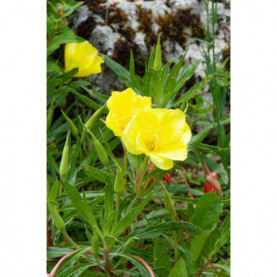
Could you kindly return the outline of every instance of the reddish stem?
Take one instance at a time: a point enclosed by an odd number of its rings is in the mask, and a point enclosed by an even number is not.
[[[188,188],[189,190],[190,188],[190,187],[187,180],[183,174],[179,169],[178,172],[181,177],[184,181],[186,185]],[[189,194],[191,199],[194,199],[193,195],[191,191],[188,191]]]
[[[66,255],[62,257],[52,270],[50,274],[47,276],[51,277],[55,277],[54,276],[60,265],[63,261],[64,260],[68,257],[76,252],[77,251],[72,251],[74,252],[71,252]]]
[[[147,262],[140,257],[135,255],[133,255],[131,256],[137,259],[143,263],[149,272],[151,276],[151,277],[155,277],[155,276],[151,268],[147,263]]]
[[[61,258],[52,270],[50,274],[47,274],[47,277],[54,277],[55,274],[59,267],[62,262],[63,261],[68,257],[73,254],[77,251],[79,250],[74,250],[76,251],[73,251],[67,254]],[[88,249],[85,253],[91,254],[93,253],[89,250]],[[97,258],[101,259],[100,257]]]
[[[211,173],[211,172],[207,166],[205,162],[203,162],[205,168],[208,175],[212,174]]]

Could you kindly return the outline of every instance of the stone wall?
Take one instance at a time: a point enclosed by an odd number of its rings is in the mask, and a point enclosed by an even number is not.
[[[85,0],[84,5],[77,10],[69,19],[72,29],[79,35],[90,41],[101,52],[106,54],[128,69],[129,61],[130,49],[132,49],[135,59],[137,74],[143,75],[145,63],[147,61],[151,48],[156,41],[158,33],[162,32],[163,61],[176,60],[182,56],[189,45],[189,49],[185,59],[190,64],[199,58],[201,62],[193,78],[186,86],[190,86],[202,79],[205,75],[205,61],[201,46],[205,45],[192,38],[205,39],[205,31],[203,27],[207,25],[207,16],[203,0],[169,0],[140,1],[112,0]],[[217,2],[218,23],[215,27],[215,38],[216,54],[222,50],[230,40],[230,0],[222,0]],[[89,79],[92,83],[92,88],[105,93],[109,93],[113,90],[123,90],[124,86],[110,69],[104,66],[104,74],[98,75],[94,75]],[[228,54],[227,50],[223,58]]]

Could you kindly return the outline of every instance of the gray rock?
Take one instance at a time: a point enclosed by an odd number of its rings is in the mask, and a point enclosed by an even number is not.
[[[89,42],[93,44],[96,48],[104,50],[108,56],[112,56],[115,42],[119,39],[120,35],[121,34],[115,33],[114,33],[111,27],[98,25],[95,28],[92,32],[90,38],[89,37]]]
[[[191,13],[199,15],[201,21],[205,26],[207,23],[207,15],[205,9],[204,1],[192,0],[159,0],[139,2],[129,2],[125,0],[107,0],[106,4],[109,6],[118,1],[117,7],[127,14],[129,21],[127,24],[136,31],[134,41],[139,47],[139,58],[146,61],[149,54],[149,50],[146,45],[144,40],[146,35],[136,30],[139,24],[137,17],[136,6],[140,4],[143,9],[151,9],[154,17],[152,27],[153,31],[157,33],[159,26],[155,23],[155,19],[160,13],[163,17],[166,12],[174,12],[180,9],[184,9],[192,7]],[[113,24],[113,28],[104,25],[104,20],[98,15],[88,10],[87,6],[83,4],[70,18],[73,25],[73,30],[77,30],[78,26],[89,17],[93,17],[99,25],[95,27],[90,36],[89,41],[97,48],[112,58],[114,52],[114,45],[122,35],[117,32],[118,28],[117,24]],[[190,44],[186,59],[190,64],[199,59],[202,61],[196,71],[196,77],[205,78],[205,61],[202,49],[194,39],[188,39],[184,48],[176,42],[174,48],[171,41],[163,41],[165,48],[165,62],[179,59],[185,52],[189,44]],[[218,22],[215,27],[216,34],[215,39],[215,54],[219,53],[226,45],[230,40],[230,8],[226,5],[222,3],[217,3],[218,18]],[[114,74],[108,69],[102,78],[94,76],[91,80],[93,84],[106,92],[116,89],[122,88],[122,84]],[[191,37],[192,33],[190,28],[184,28],[187,35]],[[204,44],[200,44],[206,49],[208,47]],[[227,4],[231,1],[226,0]]]

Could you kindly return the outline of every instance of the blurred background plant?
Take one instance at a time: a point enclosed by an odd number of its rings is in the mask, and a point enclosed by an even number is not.
[[[54,276],[153,276],[205,276],[230,276],[230,252],[229,248],[230,222],[230,120],[229,111],[230,79],[228,50],[229,44],[218,50],[215,44],[216,30],[218,22],[216,1],[203,1],[207,18],[206,25],[188,9],[175,9],[157,17],[160,36],[151,29],[153,18],[149,8],[147,13],[144,6],[133,3],[140,24],[136,28],[147,34],[144,38],[149,54],[149,58],[142,55],[134,41],[136,31],[127,24],[128,13],[120,9],[117,4],[104,1],[62,1],[48,0],[47,5],[47,196],[48,209],[47,216],[48,256],[47,271],[51,272],[61,257],[77,250],[62,261]],[[186,161],[175,163],[173,170],[165,171],[155,168],[147,175],[142,165],[143,157],[129,154],[127,162],[121,142],[103,122],[109,110],[105,106],[111,90],[131,87],[138,94],[152,97],[153,107],[181,109],[186,112],[186,120],[194,133],[189,145]],[[78,72],[76,68],[64,73],[64,44],[83,42],[93,36],[92,25],[117,29],[124,36],[119,41],[110,40],[116,52],[111,52],[108,45],[94,42],[106,62],[102,66],[102,73],[82,78],[73,77]],[[186,57],[190,52],[190,46],[184,43],[197,40],[205,61],[205,73],[202,79],[195,78],[195,73],[203,62],[199,60],[192,62]],[[169,40],[176,46],[184,44],[185,50],[179,58],[164,63],[166,48],[165,42]],[[72,24],[85,8],[92,16],[79,25],[77,32]],[[116,204],[115,183],[125,181],[124,190],[119,193],[120,205]],[[135,195],[135,183],[141,177],[144,190]],[[115,87],[108,92],[106,81],[110,77]],[[164,177],[167,173],[170,177],[170,186],[163,187],[162,182],[168,183]],[[103,25],[96,23],[97,15],[103,18]],[[186,31],[188,27],[193,28],[189,40]],[[152,274],[144,264],[153,269]],[[223,196],[222,201],[216,193]]]

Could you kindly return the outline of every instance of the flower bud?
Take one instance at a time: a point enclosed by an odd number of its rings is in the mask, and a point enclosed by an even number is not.
[[[85,124],[86,128],[87,127],[90,131],[91,129],[98,118],[99,116],[102,112],[105,107],[105,105],[104,105],[101,107],[96,111],[94,113]]]
[[[91,130],[94,124],[102,112],[105,107],[105,105],[104,105],[101,107],[96,111],[94,113],[85,124],[84,124],[87,129],[90,130]],[[81,138],[81,144],[83,140],[86,132],[86,130],[83,130],[83,132]]]
[[[156,71],[160,71],[162,68],[162,58],[161,49],[160,38],[160,34],[159,34],[157,43],[156,48],[154,63],[154,70]]]
[[[164,196],[164,200],[165,208],[169,211],[171,212],[174,211],[174,202],[171,197],[170,194],[164,186],[162,186],[163,188]]]
[[[78,129],[72,120],[65,114],[63,110],[61,110],[62,113],[72,133],[75,138],[77,139],[79,135],[79,133]]]
[[[124,183],[123,174],[121,169],[118,165],[117,167],[117,172],[115,180],[114,189],[114,190],[117,195],[121,195],[124,191],[125,187],[124,188]]]
[[[109,167],[109,159],[105,149],[103,146],[95,136],[91,133],[93,138],[96,150],[100,160],[102,164],[106,166],[108,169]]]
[[[69,151],[70,145],[69,141],[70,137],[70,130],[67,135],[66,141],[64,146],[62,156],[60,165],[60,169],[59,170],[61,179],[66,179],[68,173],[69,167]]]

